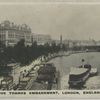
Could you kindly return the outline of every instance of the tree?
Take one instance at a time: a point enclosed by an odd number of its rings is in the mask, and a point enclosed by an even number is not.
[[[0,42],[0,48],[3,48],[1,49],[5,48],[5,44],[1,41]]]
[[[22,39],[14,46],[14,60],[15,58],[17,62],[22,62],[20,63],[24,64],[26,59],[25,60],[25,56],[28,54],[26,52],[25,41],[26,40]]]

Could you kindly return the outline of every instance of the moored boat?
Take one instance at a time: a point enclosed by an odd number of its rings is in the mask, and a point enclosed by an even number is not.
[[[98,75],[98,71],[97,68],[91,68],[90,75],[91,76],[93,76]]]
[[[88,78],[90,74],[91,66],[92,65],[87,64],[85,65],[83,66],[85,67],[82,66],[74,68],[72,67],[70,71],[69,78],[68,84],[69,82],[69,87],[78,87],[83,86],[83,85]]]

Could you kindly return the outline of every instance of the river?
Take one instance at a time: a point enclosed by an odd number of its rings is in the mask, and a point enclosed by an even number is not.
[[[66,83],[66,78],[68,75],[70,71],[70,67],[76,67],[81,65],[82,64],[81,59],[85,59],[85,63],[88,63],[92,65],[92,67],[96,67],[98,70],[98,75],[100,75],[100,57],[100,52],[85,52],[87,53],[82,53],[72,54],[69,56],[65,56],[56,58],[51,60],[50,62],[54,63],[54,64],[56,68],[56,69],[60,71],[61,78],[63,82],[61,82],[61,86],[63,90],[64,88],[64,80]],[[86,87],[89,88],[90,88],[94,89],[92,85],[94,85],[96,85],[92,83],[94,82],[92,82],[93,80],[95,80],[95,81],[99,79],[99,80],[100,80],[99,78],[100,78],[100,76],[98,77],[97,77],[94,79],[92,78],[92,81],[91,81],[90,79],[88,83],[85,84],[88,85],[86,84],[90,85]],[[98,82],[100,85],[100,81]],[[95,87],[95,88],[99,88],[97,87],[99,86]],[[91,84],[91,88],[90,86]]]

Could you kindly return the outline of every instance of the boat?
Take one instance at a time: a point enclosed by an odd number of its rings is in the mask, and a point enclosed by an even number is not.
[[[98,71],[97,68],[91,68],[90,75],[90,76],[94,76],[98,75]]]
[[[60,72],[57,70],[56,69],[55,65],[52,63],[45,63],[44,65],[43,63],[43,67],[42,65],[38,71],[37,70],[38,75],[36,81],[37,82],[41,83],[42,84],[47,84],[47,88],[45,89],[49,90],[54,89],[58,89],[58,84],[59,78],[58,77],[60,76]]]
[[[45,64],[41,67],[40,68],[37,72],[38,72],[37,80],[40,81],[52,81],[54,79],[56,71],[56,68],[53,63],[47,63]]]
[[[91,65],[87,64],[85,64],[83,68],[83,66],[76,67],[72,67],[70,71],[68,85],[69,83],[69,87],[78,87],[83,86],[83,85],[89,77],[91,69]]]

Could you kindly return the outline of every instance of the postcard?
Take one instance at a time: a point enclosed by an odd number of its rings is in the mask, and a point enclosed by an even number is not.
[[[48,2],[41,2],[10,2],[0,3],[0,97],[7,97],[15,98],[19,97],[28,98],[32,97],[35,98],[100,98],[100,3],[98,2],[63,2],[59,1],[53,2],[54,1]]]

